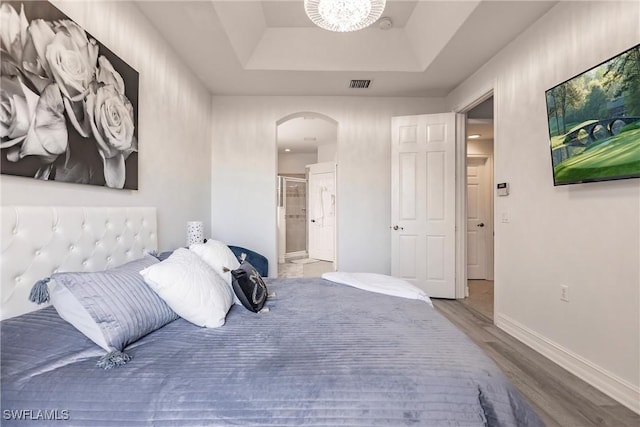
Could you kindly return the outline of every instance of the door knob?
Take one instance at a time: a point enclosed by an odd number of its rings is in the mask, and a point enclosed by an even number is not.
[[[404,228],[397,225],[396,225],[392,227],[394,231],[395,230],[403,230]]]
[[[482,223],[477,224],[477,227],[481,227],[481,228],[485,226],[485,224],[481,222]]]
[[[317,221],[314,219],[309,220],[313,223],[314,223]]]

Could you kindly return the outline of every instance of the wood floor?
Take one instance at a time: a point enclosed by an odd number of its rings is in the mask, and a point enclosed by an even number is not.
[[[484,315],[493,321],[494,305],[494,282],[486,280],[468,280],[469,297],[460,301],[474,310]]]
[[[491,318],[469,304],[459,300],[434,300],[434,307],[463,331],[491,357],[511,381],[527,399],[548,427],[586,427],[599,426],[622,427],[640,427],[640,416],[610,398],[575,376],[496,327]]]

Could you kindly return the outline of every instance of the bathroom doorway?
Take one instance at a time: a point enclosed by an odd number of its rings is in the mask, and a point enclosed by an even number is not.
[[[335,179],[337,160],[337,145],[338,125],[336,121],[321,114],[309,112],[302,112],[288,116],[277,122],[278,198],[277,224],[279,277],[317,277],[326,271],[336,271],[336,227],[319,227],[318,224],[326,225],[330,220],[335,221],[337,208],[335,186],[322,185],[322,192],[310,193],[310,178],[317,178],[314,174],[318,167],[323,167],[331,170]],[[325,247],[330,246],[331,251],[324,250],[319,252],[312,246],[321,241]],[[333,202],[330,210],[326,203],[327,199]],[[323,255],[315,258],[310,258],[310,253]],[[318,206],[327,207],[318,214]],[[322,203],[316,201],[319,196]],[[330,234],[325,236],[321,233]]]

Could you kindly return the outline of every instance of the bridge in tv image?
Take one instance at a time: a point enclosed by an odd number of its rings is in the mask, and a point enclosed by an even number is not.
[[[640,175],[640,117],[615,117],[597,120],[588,120],[575,126],[563,135],[555,136],[563,142],[553,147],[552,152],[554,171],[555,184],[561,184],[617,178],[634,177]]]
[[[626,125],[640,120],[640,117],[615,117],[601,120],[592,120],[582,123],[568,132],[564,138],[566,144],[583,146],[587,143],[591,143],[607,137],[617,135],[622,129]]]

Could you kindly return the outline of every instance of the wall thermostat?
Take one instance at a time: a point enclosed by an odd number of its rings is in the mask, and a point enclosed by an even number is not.
[[[509,187],[508,183],[498,183],[497,186],[497,195],[500,196],[507,196],[509,193]]]

